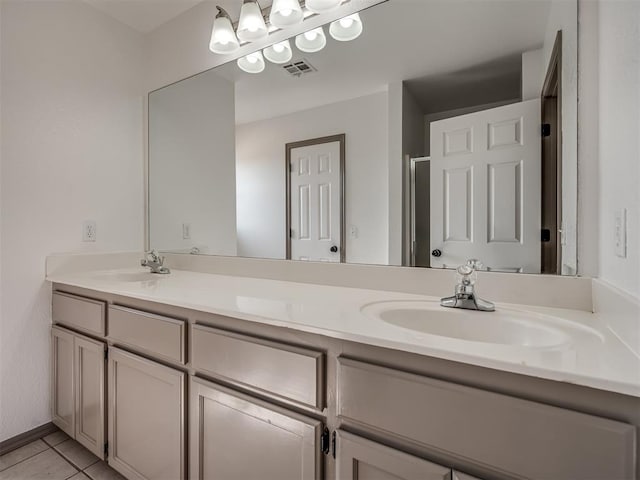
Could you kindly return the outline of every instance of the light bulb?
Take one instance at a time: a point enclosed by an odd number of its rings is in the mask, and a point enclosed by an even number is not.
[[[278,28],[284,28],[299,24],[303,21],[304,16],[298,0],[273,0],[269,17],[270,24]]]
[[[326,37],[321,26],[318,28],[297,36],[295,40],[296,47],[301,51],[307,53],[314,53],[323,49],[326,45]]]
[[[244,42],[250,42],[259,40],[266,37],[268,33],[265,21],[258,3],[254,0],[245,0],[242,6],[240,17],[238,24],[237,33],[238,38]]]
[[[342,0],[306,0],[305,4],[306,8],[312,12],[317,14],[322,13],[328,12],[334,10],[338,8],[342,2]]]
[[[329,31],[331,35],[335,40],[344,42],[353,40],[359,37],[363,31],[363,23],[358,13],[356,13],[331,23]]]
[[[224,9],[218,7],[219,12],[214,20],[209,47],[212,52],[220,54],[227,54],[233,52],[239,48],[239,43],[233,28],[230,18]]]
[[[264,57],[271,62],[275,64],[283,64],[289,62],[292,58],[293,54],[289,40],[284,41],[276,44],[266,48],[263,51]]]
[[[262,72],[265,68],[265,63],[264,58],[261,51],[257,51],[248,55],[237,60],[237,64],[239,68],[248,73],[255,74]]]
[[[347,17],[346,17],[339,20],[340,25],[344,28],[349,28],[353,25],[354,21],[353,18]]]

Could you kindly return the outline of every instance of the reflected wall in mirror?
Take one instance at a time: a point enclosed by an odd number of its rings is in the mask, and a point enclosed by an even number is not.
[[[363,32],[351,42],[336,41],[324,26],[325,48],[314,53],[304,52],[290,39],[291,60],[281,65],[267,60],[261,73],[247,73],[234,61],[150,93],[149,100],[149,246],[164,251],[263,258],[451,268],[477,258],[485,270],[577,275],[577,4],[575,0],[390,0],[360,12]]]

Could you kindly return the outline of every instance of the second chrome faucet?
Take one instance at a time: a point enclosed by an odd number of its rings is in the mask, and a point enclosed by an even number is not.
[[[170,274],[170,269],[164,266],[165,257],[161,257],[156,250],[152,250],[149,252],[145,252],[145,258],[141,260],[141,266],[150,268],[153,274]]]
[[[477,270],[481,264],[478,260],[472,259],[457,269],[457,282],[454,295],[449,297],[441,298],[441,304],[443,307],[473,310],[490,312],[495,311],[495,305],[491,302],[481,299],[476,295],[475,288],[475,284],[477,280]]]

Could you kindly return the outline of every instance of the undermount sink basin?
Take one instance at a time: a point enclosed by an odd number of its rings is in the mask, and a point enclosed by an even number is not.
[[[363,314],[372,316],[392,325],[421,334],[431,335],[473,342],[535,348],[552,348],[568,344],[572,338],[566,333],[553,325],[554,319],[545,315],[508,309],[500,309],[494,312],[484,312],[447,308],[442,307],[436,302],[418,301],[408,302],[382,302],[370,304],[361,309]]]

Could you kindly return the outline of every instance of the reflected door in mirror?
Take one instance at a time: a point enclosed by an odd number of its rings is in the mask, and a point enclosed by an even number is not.
[[[341,262],[342,238],[342,221],[341,202],[342,174],[341,141],[324,142],[324,138],[298,144],[289,144],[287,149],[289,158],[290,180],[289,190],[290,214],[290,239],[289,258],[296,260],[331,262]]]
[[[488,270],[509,272],[540,273],[541,251],[540,227],[541,193],[541,162],[540,101],[535,99],[431,123],[431,247],[442,252],[439,257],[431,256],[431,267],[450,268],[466,263],[469,258],[479,259]]]

